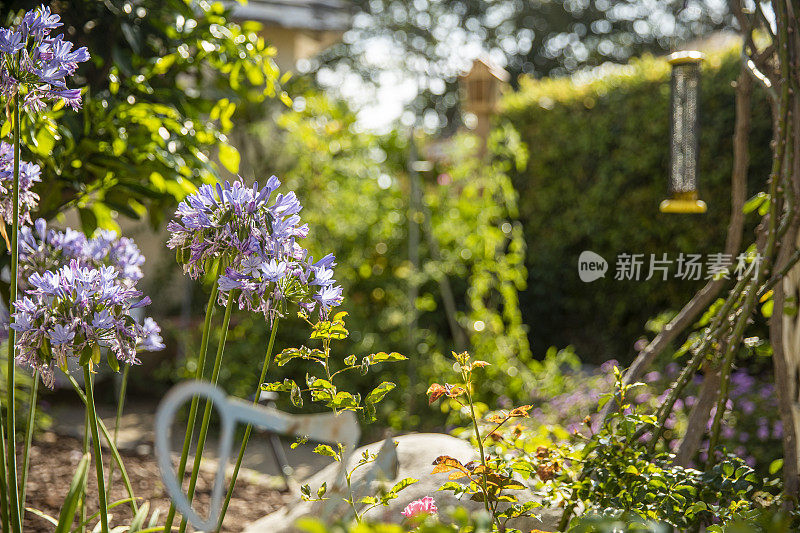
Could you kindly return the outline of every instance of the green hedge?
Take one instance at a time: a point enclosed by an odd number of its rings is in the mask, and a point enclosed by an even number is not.
[[[730,209],[729,190],[734,119],[734,83],[739,71],[738,47],[711,53],[704,65],[701,90],[700,194],[710,207],[705,215],[662,214],[658,210],[659,202],[666,197],[669,142],[669,66],[664,59],[646,57],[590,79],[522,80],[520,90],[503,98],[501,118],[512,122],[531,152],[526,168],[514,176],[527,243],[528,290],[520,298],[525,321],[530,325],[531,346],[535,354],[542,354],[547,346],[573,344],[586,362],[598,362],[613,356],[627,362],[633,355],[633,342],[643,334],[647,319],[665,310],[678,310],[704,282],[678,280],[614,281],[616,256],[621,253],[667,254],[673,261],[679,253],[721,253]],[[766,95],[756,90],[753,100],[750,182],[751,193],[768,173],[771,124]],[[609,261],[607,277],[588,284],[578,278],[577,259],[582,250],[594,250]]]

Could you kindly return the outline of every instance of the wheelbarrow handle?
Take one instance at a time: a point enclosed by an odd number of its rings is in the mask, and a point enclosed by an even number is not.
[[[221,500],[224,487],[226,465],[231,454],[234,427],[237,420],[231,402],[220,389],[206,382],[190,381],[174,387],[164,398],[158,408],[155,418],[155,450],[158,466],[167,492],[178,511],[200,531],[215,530],[221,510]],[[181,483],[177,478],[177,473],[173,468],[170,449],[170,445],[173,422],[180,407],[194,396],[201,396],[211,401],[219,412],[221,429],[218,466],[213,485],[208,519],[204,520],[192,507],[186,495],[182,492]]]

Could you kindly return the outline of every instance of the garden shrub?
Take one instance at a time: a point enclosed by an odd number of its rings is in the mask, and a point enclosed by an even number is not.
[[[602,396],[614,388],[613,368],[618,363],[611,359],[598,368],[582,366],[576,355],[569,350],[550,349],[536,372],[538,380],[531,384],[530,395],[525,401],[533,405],[530,419],[525,421],[527,445],[531,448],[551,442],[565,442],[576,432],[585,432],[589,428],[597,430],[600,423],[599,414],[594,412]],[[760,475],[772,475],[780,468],[782,425],[778,417],[776,400],[771,375],[761,375],[748,368],[739,368],[732,373],[729,408],[726,412],[720,442]],[[647,373],[631,398],[631,403],[646,412],[654,412],[662,402],[681,369],[676,362],[669,362]],[[667,421],[668,427],[663,436],[668,450],[675,452],[686,430],[689,414],[696,401],[702,381],[698,378],[691,383],[676,404],[673,413]],[[707,460],[708,439],[704,439],[691,466],[698,466]],[[502,397],[497,407],[506,409],[511,403]],[[586,426],[587,414],[590,426]]]
[[[646,278],[650,253],[676,260],[678,253],[722,253],[729,214],[734,114],[734,81],[739,74],[739,45],[709,53],[702,70],[699,195],[708,203],[708,213],[694,216],[659,213],[658,205],[667,195],[669,144],[669,66],[663,58],[644,57],[629,64],[570,79],[522,79],[520,89],[504,97],[501,118],[514,124],[530,153],[526,167],[513,175],[527,247],[528,288],[519,298],[534,353],[541,353],[548,346],[574,344],[585,361],[598,364],[612,357],[625,363],[633,353],[633,344],[648,318],[666,309],[679,309],[704,282],[654,278],[649,281],[614,281],[616,256],[621,253],[645,253],[641,279]],[[755,90],[752,105],[750,194],[755,193],[754,183],[768,174],[770,159],[771,120],[765,93]],[[577,259],[582,250],[594,250],[610,263],[605,277],[587,285],[577,275]]]
[[[529,419],[522,420],[516,427],[508,428],[485,449],[490,456],[502,458],[526,480],[526,485],[543,496],[545,504],[562,506],[570,510],[579,503],[585,518],[597,513],[603,518],[632,523],[647,520],[669,525],[668,529],[690,530],[699,526],[724,525],[767,510],[774,512],[780,509],[780,481],[771,468],[768,475],[761,475],[738,456],[721,450],[714,463],[701,470],[674,465],[669,444],[651,447],[649,434],[640,429],[652,421],[652,402],[642,394],[649,396],[645,384],[622,385],[620,370],[613,365],[609,377],[612,385],[591,404],[601,408],[607,401],[615,401],[617,406],[605,421],[587,415],[577,428],[572,426],[569,439],[564,439],[551,431],[551,443],[540,429],[541,410],[531,410]],[[579,527],[581,523],[588,527],[594,519],[587,521],[578,517],[570,524],[578,531],[594,531],[599,529]],[[483,417],[491,428],[499,417],[496,412]]]

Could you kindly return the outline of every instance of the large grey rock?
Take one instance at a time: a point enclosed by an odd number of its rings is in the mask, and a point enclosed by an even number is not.
[[[430,475],[433,461],[441,455],[449,455],[465,463],[478,458],[472,446],[464,441],[444,434],[410,434],[392,438],[397,447],[389,446],[385,440],[358,449],[349,459],[349,469],[354,466],[365,450],[380,454],[376,464],[359,468],[352,477],[352,485],[356,499],[377,494],[382,489],[389,489],[397,482],[409,476],[420,480],[399,493],[399,497],[391,502],[388,507],[376,507],[364,515],[369,519],[397,523],[403,520],[401,512],[409,502],[428,496],[434,497],[441,512],[452,506],[464,507],[472,511],[483,509],[482,503],[455,499],[450,492],[436,492],[447,479],[447,474]],[[294,531],[293,524],[302,517],[313,516],[330,521],[345,517],[353,517],[347,504],[341,502],[341,494],[333,494],[329,491],[330,500],[326,502],[303,502],[298,496],[282,509],[251,524],[245,529],[245,533],[281,533]],[[524,530],[537,529],[555,531],[560,514],[559,510],[542,509],[541,519],[520,519],[508,525]],[[313,494],[324,481],[329,488],[334,487],[339,476],[339,464],[333,464],[306,480]],[[522,500],[525,494],[517,493]],[[532,499],[533,495],[527,494],[528,499]]]

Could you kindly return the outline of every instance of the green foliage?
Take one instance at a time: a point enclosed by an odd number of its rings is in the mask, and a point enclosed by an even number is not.
[[[530,152],[527,165],[512,177],[520,198],[520,211],[527,247],[528,290],[521,295],[521,305],[535,351],[573,343],[588,363],[598,364],[612,356],[626,362],[632,351],[632,345],[648,318],[665,309],[679,309],[705,281],[662,281],[658,275],[649,281],[614,281],[617,253],[645,253],[641,279],[647,278],[650,253],[659,258],[665,253],[674,261],[679,253],[722,253],[729,212],[734,112],[732,83],[739,73],[739,46],[710,55],[704,65],[700,101],[701,125],[699,179],[700,196],[710,205],[707,215],[687,216],[658,213],[658,205],[667,195],[669,135],[669,67],[664,60],[645,57],[628,65],[574,79],[522,80],[520,90],[504,97],[502,117],[514,125]],[[769,174],[771,121],[765,94],[757,89],[752,97],[751,176],[761,178]],[[580,252],[593,250],[610,262],[607,276],[588,285],[579,280],[576,265]],[[757,192],[751,179],[750,195]]]
[[[608,400],[617,402],[616,408],[597,432],[593,433],[581,444],[579,435],[574,450],[573,461],[580,464],[582,469],[580,475],[564,472],[567,479],[561,480],[572,487],[569,509],[579,500],[587,510],[612,518],[624,520],[628,517],[637,516],[643,519],[666,523],[682,530],[714,524],[723,524],[740,517],[747,511],[773,506],[778,500],[775,495],[778,481],[759,479],[753,469],[735,455],[724,455],[712,467],[704,472],[674,465],[670,454],[651,450],[647,445],[647,435],[641,436],[639,428],[648,427],[655,423],[654,415],[644,414],[631,403],[634,390],[642,384],[623,385],[620,371],[615,368],[616,388],[601,399],[601,408]]]
[[[493,138],[488,162],[479,157],[476,139],[458,136],[447,149],[446,159],[421,176],[425,207],[430,216],[430,229],[439,254],[433,254],[427,232],[423,232],[420,247],[421,267],[414,272],[408,260],[408,164],[411,154],[407,138],[397,132],[382,137],[358,130],[352,111],[313,92],[296,99],[296,109],[277,118],[278,127],[263,123],[257,130],[264,146],[243,153],[243,166],[260,178],[275,173],[304,200],[303,218],[313,229],[305,243],[316,258],[331,251],[337,258],[336,275],[343,285],[350,335],[340,346],[347,353],[373,353],[378,342],[387,353],[400,352],[421,361],[400,371],[378,368],[377,377],[395,382],[406,397],[387,398],[381,409],[394,427],[431,427],[437,422],[417,401],[428,383],[452,364],[445,355],[453,342],[441,295],[439,282],[446,276],[456,296],[456,321],[470,342],[475,357],[492,362],[485,385],[479,393],[483,401],[508,393],[514,396],[527,394],[524,379],[531,379],[526,369],[531,355],[516,296],[525,283],[523,229],[515,222],[517,197],[506,172],[524,163],[524,152],[512,130],[501,130]],[[250,368],[265,344],[266,328],[258,316],[235,317],[226,358],[240,362],[224,367],[220,381],[232,394],[250,379]],[[287,346],[302,344],[304,332],[282,324],[277,343]],[[279,367],[277,376],[301,383],[309,366],[302,364]],[[346,375],[347,387],[366,396],[373,387],[356,371]],[[414,304],[419,329],[411,332],[408,287],[413,281],[420,289]],[[513,381],[500,382],[502,377],[517,376]]]
[[[455,273],[456,279],[464,277],[466,283],[457,284],[466,294],[466,309],[460,320],[469,334],[470,350],[474,357],[492,363],[486,370],[486,378],[478,394],[479,399],[489,402],[501,394],[523,402],[528,394],[531,369],[535,369],[526,335],[528,327],[523,321],[518,296],[520,291],[526,288],[526,272],[524,264],[527,250],[521,225],[517,220],[517,195],[508,176],[512,172],[526,166],[527,152],[516,133],[511,127],[501,127],[493,132],[488,142],[489,158],[468,157],[475,149],[475,138],[457,137],[446,153],[448,162],[441,171],[445,180],[451,180],[449,187],[440,186],[430,192],[425,199],[431,210],[433,232],[442,250],[440,260],[423,268]],[[446,365],[439,372],[446,371]]]
[[[788,533],[792,531],[796,531],[798,526],[796,512],[789,513],[776,509],[758,509],[743,513],[741,517],[722,525],[710,525],[705,531],[716,533]],[[575,520],[569,530],[570,533],[668,533],[674,530],[670,525],[647,520],[634,515],[618,518],[592,514]]]
[[[410,477],[401,480],[387,490],[383,489],[377,494],[373,496],[364,496],[357,499],[351,489],[351,483],[352,477],[356,471],[376,461],[377,454],[365,449],[352,467],[348,466],[344,473],[348,495],[343,496],[343,501],[349,505],[353,511],[356,523],[361,523],[365,514],[372,509],[379,506],[388,506],[391,501],[398,498],[400,492],[411,485],[420,481]],[[305,501],[322,501],[327,500],[327,484],[323,483],[312,496],[311,487],[307,484],[300,486],[301,498]],[[312,451],[318,455],[331,457],[337,462],[342,462],[344,449],[340,443],[338,452],[326,445],[319,445]]]
[[[302,311],[299,315],[306,320],[311,327],[310,339],[322,342],[322,349],[311,349],[305,346],[298,348],[288,348],[276,355],[275,360],[279,367],[283,366],[294,359],[308,360],[325,373],[320,377],[306,373],[305,380],[307,388],[303,389],[292,379],[261,384],[262,391],[289,392],[292,404],[296,407],[303,407],[303,393],[308,394],[313,402],[322,403],[335,412],[346,410],[360,413],[367,422],[375,421],[376,406],[396,385],[392,382],[385,381],[381,383],[362,398],[359,393],[354,394],[340,389],[335,382],[340,380],[345,373],[356,371],[362,375],[366,375],[372,366],[386,362],[406,361],[407,357],[395,352],[389,354],[381,352],[365,356],[359,360],[355,355],[346,356],[340,365],[333,365],[331,361],[330,346],[331,340],[345,340],[349,332],[345,327],[346,312],[339,312],[329,320],[321,320],[311,323]],[[318,446],[318,454],[336,456],[328,446]]]
[[[335,413],[347,410],[361,413],[366,422],[375,422],[376,405],[395,387],[395,383],[383,381],[361,400],[361,395],[341,390],[335,383],[335,378],[351,371],[356,371],[365,376],[373,365],[388,362],[406,361],[406,357],[396,352],[391,353],[381,352],[365,356],[359,361],[355,355],[344,357],[343,364],[334,366],[331,362],[330,345],[331,340],[345,340],[349,333],[345,326],[346,312],[339,312],[330,319],[312,323],[303,311],[298,314],[311,326],[310,339],[322,342],[322,349],[310,349],[306,347],[286,349],[276,356],[277,365],[282,366],[293,360],[304,359],[314,363],[325,373],[322,378],[307,373],[305,377],[307,388],[302,390],[292,379],[262,384],[261,389],[268,391],[289,392],[292,404],[296,407],[303,407],[303,393],[310,395],[312,401],[323,404]],[[342,499],[351,507],[356,522],[360,523],[364,513],[377,506],[386,506],[404,489],[419,480],[411,478],[403,479],[390,489],[374,496],[367,496],[357,500],[352,489],[351,480],[354,472],[376,461],[377,454],[365,450],[354,466],[344,465],[347,490]],[[321,443],[312,452],[340,463],[346,459],[345,446],[337,442],[337,449]],[[301,485],[301,498],[306,501],[322,501],[327,499],[327,484],[323,483],[313,496],[309,484]],[[296,444],[306,443],[307,438],[302,437]]]
[[[588,516],[582,517],[576,520],[569,530],[570,533],[669,533],[674,530],[666,524],[644,519],[636,515],[617,518],[591,514]]]
[[[290,102],[280,85],[282,79],[274,61],[275,50],[259,35],[260,25],[250,22],[235,24],[229,19],[230,9],[221,2],[201,2],[193,0],[146,0],[138,2],[81,0],[53,3],[53,10],[63,18],[65,32],[77,46],[87,46],[93,59],[78,70],[75,84],[85,87],[83,110],[77,113],[57,107],[38,118],[32,127],[25,127],[23,142],[31,152],[23,156],[42,165],[42,183],[36,188],[41,197],[39,214],[49,219],[69,207],[78,208],[84,232],[90,233],[97,227],[115,227],[114,218],[119,214],[135,219],[148,217],[154,227],[162,223],[164,215],[200,182],[213,180],[221,174],[212,159],[218,148],[221,162],[230,171],[236,171],[238,154],[227,142],[237,108],[273,97]],[[3,2],[0,20],[7,21],[22,8],[30,8],[29,2]]]

